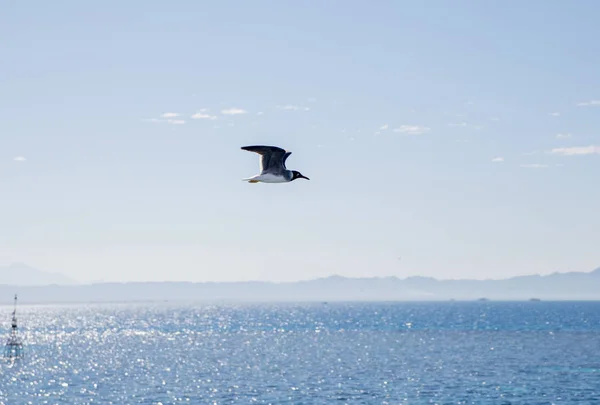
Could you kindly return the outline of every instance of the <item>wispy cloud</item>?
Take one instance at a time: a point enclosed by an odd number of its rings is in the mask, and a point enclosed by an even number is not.
[[[410,135],[419,135],[430,131],[430,128],[425,126],[413,125],[403,125],[393,130],[395,132],[404,133]]]
[[[491,160],[493,162],[498,162],[496,163],[503,162],[504,162],[504,158],[502,157],[496,157]]]
[[[491,117],[490,120],[493,121],[498,121],[500,120],[499,117]]]
[[[301,110],[308,111],[311,109],[308,107],[303,107],[295,105],[278,105],[275,107],[281,110],[294,111],[299,111]]]
[[[572,134],[568,133],[560,133],[555,136],[557,140],[558,139],[568,139],[572,137]]]
[[[201,111],[196,113],[191,116],[192,119],[200,119],[215,120],[219,117],[205,113],[207,112]]]
[[[560,113],[558,112],[550,112],[552,113],[548,113],[548,115],[556,117],[560,116]]]
[[[264,114],[264,112],[260,111],[262,112],[257,112],[256,116],[257,115],[259,115],[259,116]]]
[[[13,159],[13,160],[19,162],[23,162],[27,160],[25,157],[21,156],[18,156]]]
[[[567,156],[584,155],[600,154],[600,146],[591,145],[584,147],[577,147],[557,148],[553,148],[550,152],[551,154]]]
[[[523,164],[519,166],[523,168],[538,169],[544,169],[548,167],[548,165],[544,164]]]
[[[450,127],[466,127],[469,125],[465,122],[460,122],[462,123],[451,123],[447,125]]]
[[[378,129],[382,130],[386,130],[390,127],[389,126],[388,124],[385,124],[383,125]]]
[[[160,116],[165,118],[167,119],[150,118],[152,119],[143,119],[142,121],[150,122],[155,123],[167,123],[175,125],[181,125],[186,123],[186,121],[181,119],[174,119],[174,117],[176,117],[180,115],[181,114],[175,113],[165,113]],[[170,118],[167,117],[172,117]]]
[[[600,100],[590,100],[588,101],[577,103],[577,106],[583,107],[586,106],[600,106]]]
[[[228,108],[230,109],[225,109],[221,110],[221,113],[225,115],[233,115],[246,114],[248,113],[246,110],[238,108]]]

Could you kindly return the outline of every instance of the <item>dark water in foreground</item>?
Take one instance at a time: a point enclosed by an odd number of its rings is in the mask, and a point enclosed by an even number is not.
[[[509,303],[482,302],[456,303],[333,303],[329,304],[167,305],[30,306],[21,308],[20,321],[27,341],[26,358],[13,364],[0,361],[0,404],[332,404],[587,404],[600,400],[600,303],[580,302],[555,303],[537,302]],[[9,329],[10,309],[3,307],[4,316],[2,334]]]

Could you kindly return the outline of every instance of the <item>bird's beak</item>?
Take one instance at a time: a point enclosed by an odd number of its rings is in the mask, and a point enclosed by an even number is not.
[[[309,178],[303,175],[298,176],[301,178],[303,178],[309,180],[311,180]]]

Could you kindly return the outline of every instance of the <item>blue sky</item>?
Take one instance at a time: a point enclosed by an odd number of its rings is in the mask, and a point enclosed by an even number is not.
[[[3,5],[0,22],[0,265],[18,261],[49,271],[58,271],[82,281],[175,280],[205,281],[260,280],[287,281],[339,274],[347,276],[431,276],[441,278],[502,278],[521,274],[592,270],[600,265],[600,186],[600,82],[599,3],[591,1],[482,2],[478,1],[182,2],[111,2],[12,2]],[[248,184],[240,180],[258,172],[258,157],[239,148],[249,144],[275,144],[293,152],[286,164],[311,178],[287,184]]]

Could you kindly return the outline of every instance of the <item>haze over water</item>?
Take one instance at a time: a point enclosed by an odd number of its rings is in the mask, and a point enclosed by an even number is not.
[[[55,306],[23,306],[20,313],[22,332],[26,338],[26,358],[13,363],[0,362],[0,404],[245,404],[322,404],[329,403],[352,404],[581,404],[600,399],[597,381],[600,374],[600,302],[448,302],[444,303],[351,303],[202,305],[167,304]],[[7,331],[8,323],[0,325]]]

